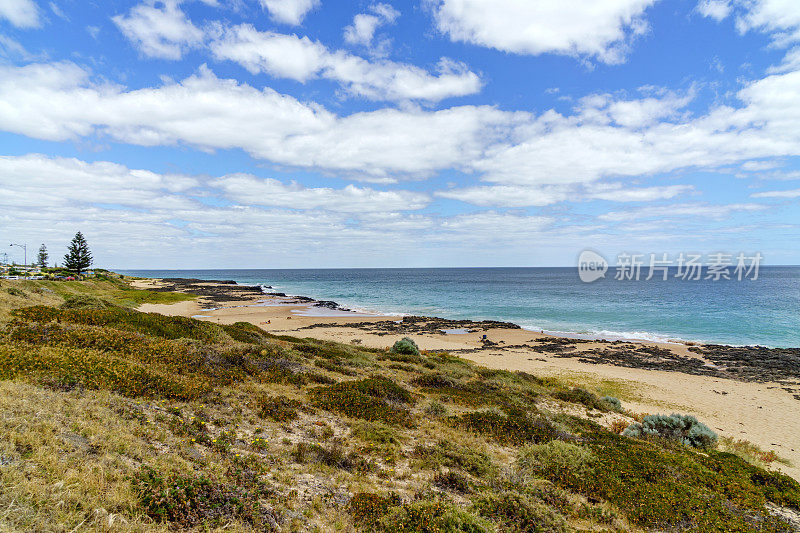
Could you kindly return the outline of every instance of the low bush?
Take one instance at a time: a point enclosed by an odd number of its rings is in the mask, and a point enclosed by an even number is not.
[[[313,405],[346,416],[371,421],[379,421],[392,425],[411,425],[411,413],[401,404],[409,404],[415,401],[411,393],[387,378],[374,377],[360,380],[343,382],[324,387],[317,387],[308,391]]]
[[[292,455],[295,462],[303,464],[306,463],[315,462],[349,471],[356,469],[360,471],[368,471],[372,469],[371,463],[353,453],[346,453],[340,443],[336,442],[326,446],[311,443],[301,442],[296,445]]]
[[[497,493],[491,492],[483,494],[474,500],[472,508],[478,515],[500,523],[504,532],[523,533],[566,533],[574,531],[568,524],[564,517],[542,502],[518,491],[509,490]]]
[[[419,459],[424,467],[436,469],[444,467],[461,469],[477,477],[487,476],[494,468],[489,456],[481,450],[476,450],[472,447],[461,446],[448,441],[441,441],[431,446],[418,445],[414,450],[414,456]]]
[[[257,408],[259,417],[272,419],[277,422],[288,422],[297,419],[299,415],[298,410],[302,405],[299,401],[282,397],[272,396],[262,396],[257,399]]]
[[[677,441],[692,447],[706,449],[714,446],[718,439],[717,434],[706,425],[701,423],[693,416],[674,413],[668,416],[658,414],[645,416],[642,421],[631,424],[622,434],[629,437],[646,438],[657,437]]]
[[[397,354],[402,354],[420,357],[420,353],[419,349],[415,341],[409,337],[405,337],[395,342],[390,351],[390,353]],[[412,362],[410,361],[404,361],[407,362]]]
[[[256,482],[242,483],[242,479],[236,479],[237,483],[215,482],[206,477],[192,475],[163,477],[152,468],[145,468],[136,475],[133,481],[135,491],[146,514],[158,522],[168,522],[179,528],[192,528],[202,524],[215,526],[224,525],[234,519],[239,520],[259,529],[270,530],[277,526],[277,518],[271,509],[261,505],[260,500],[272,493],[264,484]]]
[[[351,430],[353,435],[363,441],[366,442],[384,445],[398,445],[401,441],[398,433],[395,429],[380,422],[371,422],[360,420],[352,423]]]
[[[563,481],[569,479],[579,479],[584,477],[591,471],[595,456],[591,451],[582,446],[562,441],[555,440],[542,444],[528,445],[519,450],[517,462],[517,470],[523,479],[540,478]]]
[[[12,316],[24,321],[35,322],[44,322],[57,321],[69,323],[108,327],[130,331],[167,339],[187,338],[210,342],[214,342],[224,336],[222,328],[218,325],[189,318],[174,316],[167,316],[155,313],[143,313],[122,308],[98,309],[59,309],[43,306],[33,306],[12,311]]]
[[[589,497],[602,498],[619,508],[630,522],[641,527],[663,530],[734,531],[787,531],[787,525],[765,509],[766,502],[800,509],[800,484],[783,474],[765,471],[749,464],[735,455],[711,450],[702,455],[684,446],[661,447],[660,443],[622,437],[606,431],[585,434],[586,444],[595,456],[592,470],[583,477],[559,476],[557,471],[545,471],[551,481],[565,488],[583,493]]]
[[[375,526],[375,531],[396,533],[400,531],[411,533],[488,533],[496,530],[489,522],[450,503],[438,499],[417,501],[394,508],[381,520]]]
[[[0,345],[0,379],[11,379],[22,376],[68,383],[88,389],[102,389],[114,391],[128,397],[163,397],[188,401],[197,399],[211,390],[211,382],[203,376],[181,376],[174,373],[168,368],[160,368],[156,365],[144,365],[90,349],[39,347],[19,343],[10,345]]]
[[[519,446],[528,443],[543,443],[564,436],[550,421],[543,417],[530,417],[524,411],[516,410],[509,410],[506,415],[495,411],[486,411],[469,413],[449,418],[454,425],[489,435],[501,443]]]
[[[116,307],[115,305],[107,300],[87,295],[75,295],[67,298],[65,300],[60,307],[63,309],[108,309]]]
[[[612,405],[605,401],[600,399],[593,393],[581,388],[574,388],[566,391],[557,391],[552,394],[555,398],[572,403],[579,403],[591,409],[595,409],[604,412],[612,411]]]
[[[471,484],[467,477],[460,473],[455,471],[448,471],[436,473],[433,479],[433,485],[441,489],[458,493],[464,494],[472,492]]]
[[[621,402],[618,398],[611,396],[604,396],[601,400],[610,406],[611,410],[618,412],[623,411]]]
[[[385,496],[373,493],[363,492],[355,494],[348,504],[348,510],[352,516],[355,523],[366,529],[372,529],[379,520],[388,513],[392,507],[396,507],[402,504],[400,497],[395,492]]]
[[[263,344],[268,337],[267,333],[256,325],[246,322],[240,322],[242,321],[232,324],[220,326],[233,340],[240,342],[252,344]]]
[[[765,451],[758,446],[746,440],[723,436],[720,438],[717,449],[737,455],[749,463],[762,468],[769,468],[773,463],[778,462],[787,465],[792,465],[789,461],[780,457],[773,451]]]

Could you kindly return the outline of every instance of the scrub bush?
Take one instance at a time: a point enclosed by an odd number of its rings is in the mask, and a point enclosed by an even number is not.
[[[623,432],[624,436],[641,438],[658,437],[678,441],[691,447],[707,449],[713,447],[716,443],[718,438],[716,433],[707,426],[701,423],[693,416],[674,413],[668,416],[659,414],[645,416],[642,421],[632,424]]]
[[[395,342],[390,351],[391,353],[398,354],[402,354],[416,356],[420,356],[420,352],[418,347],[414,340],[408,337],[404,337],[404,338]]]

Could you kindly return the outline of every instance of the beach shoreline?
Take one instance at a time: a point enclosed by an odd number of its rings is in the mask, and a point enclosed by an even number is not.
[[[800,369],[783,358],[795,356],[795,350],[639,341],[577,339],[526,330],[515,324],[493,321],[448,320],[431,317],[372,315],[342,311],[334,302],[321,302],[307,297],[265,293],[260,287],[218,281],[165,279],[135,279],[132,284],[135,288],[192,293],[197,299],[173,304],[142,304],[140,311],[190,317],[225,324],[242,321],[252,323],[273,334],[315,338],[376,348],[386,348],[404,336],[412,337],[422,350],[449,352],[487,367],[526,372],[559,380],[569,385],[586,387],[599,393],[620,397],[627,408],[640,413],[689,413],[704,421],[722,436],[747,440],[790,461],[792,467],[776,464],[775,468],[800,480],[800,447],[795,445],[800,427]],[[341,311],[338,316],[326,316],[335,311]]]

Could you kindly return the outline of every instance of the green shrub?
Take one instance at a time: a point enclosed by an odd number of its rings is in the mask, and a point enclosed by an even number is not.
[[[65,309],[108,309],[116,307],[115,305],[107,300],[87,295],[75,295],[69,297],[61,304],[60,308]]]
[[[375,377],[354,381],[343,382],[325,387],[317,387],[308,391],[313,405],[346,416],[371,421],[381,421],[391,425],[411,425],[411,413],[401,404],[411,404],[415,402],[411,393],[387,378],[379,377]]]
[[[146,514],[158,522],[168,522],[180,528],[191,528],[202,525],[224,525],[232,519],[238,519],[260,529],[271,529],[277,525],[277,519],[272,510],[262,505],[259,501],[273,492],[263,484],[250,478],[241,479],[244,476],[237,476],[236,483],[215,482],[206,477],[193,475],[163,477],[152,468],[145,468],[136,475],[133,481],[140,503]]]
[[[222,328],[218,325],[189,318],[174,316],[166,316],[155,313],[143,313],[123,308],[97,309],[59,309],[43,306],[35,306],[12,311],[12,316],[24,321],[37,322],[50,322],[55,320],[62,322],[98,326],[102,326],[136,332],[166,339],[174,339],[185,338],[214,342],[224,336]]]
[[[360,420],[353,423],[351,427],[352,434],[356,437],[365,442],[387,445],[397,445],[400,441],[398,433],[395,429],[380,422],[371,422]]]
[[[666,448],[655,442],[626,438],[603,430],[583,435],[595,458],[591,471],[583,477],[552,477],[551,481],[565,488],[583,493],[589,497],[602,498],[619,508],[630,522],[641,527],[663,530],[734,531],[787,531],[786,524],[770,514],[764,506],[767,501],[784,506],[800,508],[800,484],[783,474],[765,471],[749,464],[737,456],[712,450],[700,455],[687,447],[676,445]]]
[[[706,425],[701,423],[693,416],[674,413],[668,416],[659,414],[645,416],[642,421],[632,424],[623,432],[624,436],[641,438],[658,437],[677,441],[692,447],[706,449],[714,446],[718,439],[717,434]]]
[[[440,402],[436,400],[432,400],[425,409],[425,412],[430,415],[437,418],[447,416],[448,412],[447,408]]]
[[[516,533],[567,533],[573,531],[566,521],[564,517],[550,507],[528,495],[516,491],[510,490],[497,493],[493,492],[483,494],[473,501],[473,509],[481,516],[500,523],[504,531]]]
[[[610,406],[611,410],[618,412],[622,412],[622,406],[621,402],[618,398],[611,396],[604,396],[601,400]]]
[[[488,533],[494,531],[493,526],[485,520],[442,500],[426,500],[411,503],[395,508],[376,525],[375,530],[394,533],[402,531],[408,533]]]
[[[472,492],[471,484],[467,477],[460,473],[455,471],[449,471],[436,473],[433,479],[433,484],[441,489],[463,494]]]
[[[254,344],[263,344],[268,337],[267,333],[256,325],[246,322],[239,321],[233,324],[221,326],[224,331],[234,340],[245,343]]]
[[[38,378],[90,389],[102,389],[114,391],[128,397],[162,397],[184,400],[195,400],[211,390],[210,381],[204,376],[178,376],[168,368],[157,365],[146,365],[90,349],[31,346],[23,343],[7,345],[0,344],[0,379],[12,379],[20,376]]]
[[[611,410],[611,405],[597,397],[594,393],[581,388],[575,388],[565,391],[557,391],[552,394],[555,398],[572,403],[579,403],[591,409],[595,409],[604,412]]]
[[[420,357],[420,352],[418,347],[414,340],[408,337],[405,337],[395,342],[390,351],[391,353],[396,354],[402,354]],[[406,362],[413,362],[411,361],[403,361]]]
[[[295,446],[292,456],[295,461],[302,464],[304,463],[315,462],[349,471],[356,469],[362,471],[368,471],[372,469],[372,465],[364,459],[359,457],[354,453],[346,453],[339,442],[335,442],[326,446],[311,443],[301,442]]]
[[[355,494],[348,504],[348,510],[357,524],[362,527],[372,529],[379,520],[388,513],[391,508],[399,506],[402,502],[399,496],[394,493],[384,496],[373,493],[361,492]]]
[[[269,418],[277,422],[288,422],[298,418],[298,410],[302,405],[299,401],[282,397],[270,396],[262,396],[257,399],[257,403],[258,415],[262,418]]]
[[[591,451],[582,446],[562,441],[555,440],[542,444],[528,445],[519,450],[517,462],[517,468],[523,479],[542,478],[553,480],[579,479],[585,477],[591,470],[595,458]]]
[[[495,411],[486,411],[469,413],[449,418],[454,425],[480,432],[491,436],[496,440],[504,444],[521,445],[532,442],[537,443],[546,442],[563,436],[550,421],[543,417],[532,417],[520,410],[509,410],[507,414],[502,414]]]
[[[476,450],[472,447],[461,446],[448,441],[441,441],[432,446],[418,445],[414,450],[414,454],[421,462],[423,466],[435,469],[442,467],[459,468],[477,477],[487,476],[494,468],[489,456],[481,450]]]

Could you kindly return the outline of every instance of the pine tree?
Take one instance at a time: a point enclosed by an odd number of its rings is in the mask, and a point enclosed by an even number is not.
[[[49,256],[45,244],[42,244],[39,249],[37,259],[38,263],[41,268],[46,268]]]
[[[74,272],[78,275],[90,267],[93,262],[92,256],[87,243],[81,232],[78,232],[68,246],[68,252],[64,258],[64,268]]]

